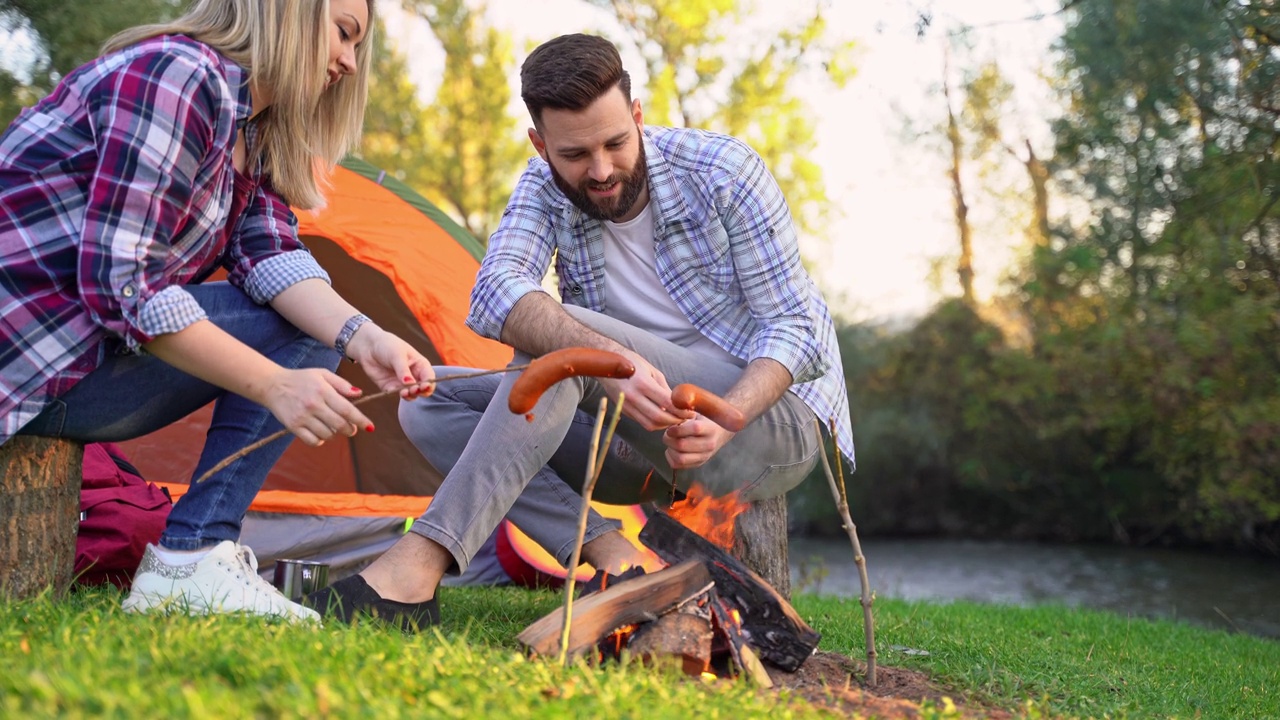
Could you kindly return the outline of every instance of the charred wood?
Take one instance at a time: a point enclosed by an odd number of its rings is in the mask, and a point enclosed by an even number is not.
[[[742,632],[747,641],[758,650],[763,659],[788,672],[793,672],[812,654],[822,636],[804,622],[785,598],[743,563],[665,514],[655,513],[649,519],[639,536],[640,541],[667,562],[673,564],[691,560],[704,561],[718,594],[740,613]]]

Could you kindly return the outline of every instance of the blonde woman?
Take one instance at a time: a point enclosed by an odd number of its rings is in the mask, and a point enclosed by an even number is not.
[[[327,275],[299,242],[290,205],[310,209],[323,203],[316,171],[331,167],[359,137],[366,96],[373,0],[196,0],[186,14],[171,23],[133,28],[110,40],[101,57],[68,75],[49,96],[17,118],[0,140],[0,444],[16,434],[59,436],[88,442],[121,440],[145,434],[215,400],[214,418],[194,476],[241,448],[284,427],[309,445],[375,428],[352,402],[361,392],[332,372],[343,356],[360,363],[378,389],[404,388],[404,398],[430,391],[434,373],[429,361],[400,339],[379,329],[331,289]],[[240,612],[312,620],[316,613],[288,600],[257,576],[253,552],[237,543],[246,508],[289,441],[287,437],[243,458],[196,486],[174,505],[159,546],[149,546],[123,606],[130,611]],[[200,283],[217,268],[226,269],[228,282]]]

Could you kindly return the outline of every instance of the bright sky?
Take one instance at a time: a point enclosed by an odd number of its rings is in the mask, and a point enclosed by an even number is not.
[[[1022,137],[1031,137],[1042,157],[1048,154],[1046,116],[1052,112],[1040,74],[1050,71],[1050,47],[1061,28],[1058,18],[1029,19],[1054,10],[1054,0],[830,0],[826,17],[835,36],[857,42],[856,77],[841,91],[810,81],[797,88],[817,118],[818,156],[835,210],[826,240],[802,239],[802,250],[835,312],[849,319],[891,319],[919,315],[942,295],[958,294],[953,267],[957,246],[945,160],[939,139],[917,134],[943,121],[941,91],[943,31],[963,24],[974,27],[972,51],[953,54],[955,69],[993,56],[1018,89],[1016,122]],[[489,21],[514,36],[517,66],[534,45],[565,32],[600,32],[619,39],[626,36],[610,15],[579,0],[487,0]],[[996,288],[1014,253],[1021,249],[1020,218],[999,217],[996,204],[973,192],[968,197],[973,225],[978,294],[984,298]],[[380,4],[396,39],[412,58],[414,76],[426,101],[433,99],[444,55],[424,21],[406,17],[394,1]],[[754,0],[755,10],[741,29],[745,38],[787,25],[815,0]],[[23,37],[0,31],[0,63],[11,65],[15,56],[31,52]],[[623,55],[643,103],[644,66],[637,54],[624,45]],[[528,119],[519,101],[517,71],[512,68],[513,112],[521,121],[521,138]],[[917,11],[922,7],[932,13],[933,23],[923,40],[916,36]],[[972,192],[977,181],[965,178]]]
[[[834,311],[850,320],[892,319],[919,315],[942,296],[959,294],[953,268],[957,249],[946,163],[939,138],[918,135],[941,122],[945,112],[941,97],[942,31],[963,25],[974,26],[972,50],[953,53],[953,69],[994,57],[1017,88],[1016,117],[1007,118],[1023,137],[1030,137],[1042,157],[1048,154],[1047,116],[1053,111],[1041,74],[1051,70],[1050,46],[1061,30],[1059,18],[1029,19],[1053,11],[1055,0],[829,0],[828,25],[837,38],[855,40],[857,76],[841,91],[810,80],[796,89],[813,109],[819,143],[816,151],[835,210],[826,240],[802,239],[802,250]],[[562,33],[582,31],[627,37],[610,15],[579,0],[487,0],[489,22],[514,36],[517,66],[534,45]],[[983,298],[995,290],[1014,253],[1023,247],[1021,219],[998,216],[995,204],[974,191],[975,178],[967,178],[974,236],[977,292]],[[412,58],[412,70],[425,102],[433,99],[444,55],[424,21],[406,17],[394,1],[380,4],[395,38]],[[788,25],[816,0],[743,0],[756,8],[741,29],[744,38]],[[20,37],[0,31],[0,63],[12,64],[14,54],[30,53]],[[645,71],[639,56],[624,44],[623,55],[642,102]],[[923,41],[916,35],[917,10],[929,10],[934,20]],[[526,128],[526,112],[518,99],[518,74],[512,68],[513,112]]]
[[[834,310],[850,319],[890,319],[920,314],[939,298],[939,284],[929,281],[931,266],[944,256],[942,294],[958,294],[953,269],[957,245],[946,166],[936,139],[913,138],[909,125],[924,129],[941,121],[942,30],[963,24],[976,27],[970,61],[994,56],[1017,87],[1020,130],[1035,141],[1042,157],[1047,151],[1047,91],[1037,75],[1048,70],[1050,45],[1061,29],[1057,18],[1027,19],[1054,10],[1049,0],[834,0],[828,9],[829,26],[838,37],[857,42],[856,77],[840,92],[813,82],[800,90],[818,118],[818,156],[837,212],[826,241],[804,241],[802,248]],[[489,21],[514,35],[518,65],[532,46],[561,33],[592,30],[624,38],[611,17],[579,0],[488,0]],[[971,197],[979,295],[990,295],[1021,242],[1017,221],[997,217],[981,197]],[[401,17],[389,24],[402,48],[411,48],[415,76],[428,102],[433,95],[443,55],[425,23]],[[749,33],[780,27],[796,17],[797,0],[755,0],[756,10],[742,30]],[[915,36],[916,8],[931,10],[934,23],[923,41]],[[644,66],[636,54],[624,46],[624,62],[642,88]],[[515,106],[522,130],[528,123],[522,105]],[[518,79],[513,72],[512,85],[518,103]],[[966,55],[955,54],[952,66],[958,67]]]

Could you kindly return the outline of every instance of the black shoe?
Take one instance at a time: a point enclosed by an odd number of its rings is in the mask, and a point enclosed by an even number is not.
[[[350,625],[357,617],[366,617],[398,628],[407,633],[415,633],[424,628],[439,624],[439,609],[435,598],[419,603],[404,603],[384,599],[368,585],[364,578],[357,574],[338,581],[303,598],[302,604],[317,611],[326,619],[335,619]]]

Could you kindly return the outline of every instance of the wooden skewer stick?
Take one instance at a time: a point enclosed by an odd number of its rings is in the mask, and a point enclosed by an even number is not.
[[[193,483],[200,483],[237,460],[262,447],[288,434],[289,429],[282,429],[243,448],[224,459],[197,478]],[[442,376],[434,379],[431,383],[436,384],[453,380],[464,379],[527,369],[530,364],[523,364],[503,368]],[[359,405],[394,394],[398,394],[403,388],[418,384],[412,383],[399,388],[383,391],[352,401],[352,405]]]
[[[872,607],[874,600],[871,594],[865,556],[862,552],[856,531],[856,527],[851,518],[843,478],[839,447],[834,449],[839,480],[833,473],[825,452],[820,452],[823,467],[846,532],[851,542],[855,555],[854,560],[858,568],[861,587],[861,603],[864,613],[864,631],[866,643],[867,667],[867,682],[870,687],[875,687],[877,683],[876,661],[877,655],[875,647]],[[832,429],[831,436],[836,437],[834,418],[831,422]],[[815,423],[821,437],[820,423],[815,419]]]
[[[587,472],[582,493],[582,502],[575,545],[569,564],[566,569],[564,615],[562,624],[559,663],[567,666],[576,570],[579,565],[592,493],[600,474],[617,425],[620,419],[625,393],[620,393],[601,451],[600,435],[607,408],[607,397],[601,399],[590,448],[587,466]]]

